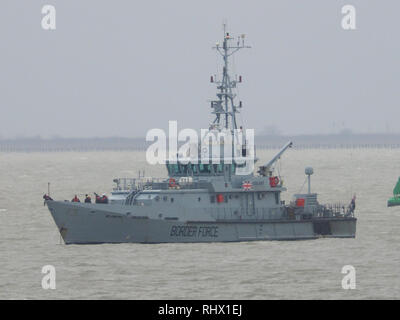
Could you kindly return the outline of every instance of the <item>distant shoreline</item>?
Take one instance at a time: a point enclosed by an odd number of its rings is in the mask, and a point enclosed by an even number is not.
[[[118,137],[102,138],[61,138],[45,139],[38,137],[33,138],[0,139],[0,152],[65,152],[110,151],[145,151],[152,142],[146,142],[144,138],[122,138]],[[281,148],[283,144],[290,140],[294,142],[294,149],[371,149],[373,148],[396,149],[400,148],[400,134],[332,134],[328,135],[299,135],[295,136],[271,135],[255,136],[255,143],[258,150],[273,149]]]

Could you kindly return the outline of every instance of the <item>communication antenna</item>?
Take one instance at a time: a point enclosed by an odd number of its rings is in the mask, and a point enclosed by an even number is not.
[[[215,83],[219,92],[217,92],[218,100],[211,101],[211,106],[216,117],[213,123],[220,125],[222,120],[224,123],[224,128],[232,130],[238,129],[236,118],[236,114],[242,106],[241,102],[236,104],[234,100],[236,95],[232,90],[236,88],[237,84],[242,82],[242,76],[236,77],[232,77],[229,73],[229,57],[238,51],[245,48],[251,48],[250,46],[246,46],[244,42],[245,35],[243,34],[237,38],[237,42],[231,45],[231,41],[236,39],[226,31],[226,23],[223,23],[224,36],[222,46],[218,41],[213,48],[223,57],[223,66],[222,79],[217,81],[216,77],[211,77],[211,82]]]

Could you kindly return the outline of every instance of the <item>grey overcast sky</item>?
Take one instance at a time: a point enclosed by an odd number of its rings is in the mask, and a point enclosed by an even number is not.
[[[174,0],[123,1],[119,0],[0,0],[0,37],[1,41],[0,62],[0,137],[5,138],[34,136],[93,137],[121,136],[126,137],[144,136],[150,128],[166,128],[169,120],[177,120],[179,128],[207,128],[210,118],[209,99],[214,98],[215,88],[209,81],[210,75],[216,73],[219,57],[211,48],[222,36],[222,22],[226,20],[231,35],[246,34],[246,42],[253,47],[235,55],[235,69],[244,79],[239,89],[239,96],[243,103],[243,120],[245,127],[256,129],[256,135],[274,126],[283,134],[333,133],[347,128],[355,132],[400,132],[400,88],[400,43],[398,34],[400,29],[400,1],[396,0],[291,0],[258,1]],[[356,7],[356,30],[344,31],[341,26],[341,9],[346,3]],[[42,8],[46,3],[56,7],[56,31],[46,31],[41,28]]]

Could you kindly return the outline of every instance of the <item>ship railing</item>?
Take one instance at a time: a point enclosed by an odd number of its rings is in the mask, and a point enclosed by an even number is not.
[[[319,218],[334,217],[340,218],[345,217],[354,217],[354,211],[352,210],[350,205],[347,205],[343,203],[337,202],[339,203],[334,203],[330,204],[320,205],[314,208],[312,213],[314,218],[315,217]]]
[[[132,190],[134,189],[136,179],[132,178],[116,178],[112,181],[117,184],[116,185],[113,189],[113,191],[117,191]]]
[[[139,190],[149,190],[153,189],[154,185],[157,185],[156,189],[160,189],[159,188],[160,183],[162,185],[166,184],[167,182],[166,178],[156,178],[150,177],[152,178],[142,178],[138,181],[136,181],[136,189]]]
[[[116,178],[113,180],[116,185],[113,189],[113,191],[125,191],[157,189],[189,189],[193,188],[197,189],[204,188],[208,188],[211,183],[204,181],[198,181],[191,179],[177,179],[172,181],[168,178],[141,177],[143,178]]]
[[[165,182],[167,180],[164,178],[143,177],[141,178],[116,178],[112,181],[117,184],[116,185],[113,189],[113,191],[129,191],[136,190],[151,189],[152,184],[157,183]]]
[[[247,210],[244,208],[218,208],[210,209],[211,215],[218,220],[273,220],[302,219],[300,220],[309,219],[318,219],[335,218],[354,217],[354,212],[351,212],[350,208],[345,206],[341,203],[333,203],[335,204],[320,205],[307,212],[303,210],[296,210],[292,212],[288,212],[288,207],[266,208],[248,208]]]
[[[211,215],[218,220],[227,220],[225,221],[234,220],[271,220],[288,219],[284,215],[284,209],[279,207],[277,208],[254,208],[252,211],[249,207],[247,211],[245,208],[218,208],[210,209]]]
[[[160,190],[175,189],[177,190],[182,189],[205,189],[209,188],[210,184],[209,182],[205,181],[180,181],[176,180],[170,181],[170,179],[166,178],[159,178],[161,179],[156,179],[150,182],[145,183],[144,182],[143,187],[149,189],[162,189]]]

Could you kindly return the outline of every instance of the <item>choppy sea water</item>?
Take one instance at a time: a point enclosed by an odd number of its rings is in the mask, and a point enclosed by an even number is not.
[[[324,239],[303,241],[190,244],[150,244],[65,245],[60,243],[60,236],[47,208],[43,206],[42,196],[47,190],[47,183],[51,181],[51,197],[58,199],[72,199],[75,193],[82,197],[86,193],[111,191],[114,177],[136,177],[138,170],[145,170],[146,176],[166,176],[165,168],[146,165],[144,152],[18,153],[0,154],[0,299],[270,299],[400,299],[400,207],[386,208],[386,202],[400,174],[400,150],[380,149],[337,150],[290,150],[284,155],[279,168],[288,191],[282,197],[289,201],[292,194],[300,191],[305,179],[304,170],[306,166],[313,166],[312,189],[318,192],[320,202],[350,201],[352,194],[357,194],[356,214],[358,218],[356,239]],[[44,265],[53,265],[56,269],[56,290],[43,290],[41,284],[43,275],[41,271]],[[356,271],[356,290],[342,290],[343,265],[353,265]],[[266,162],[275,151],[258,151],[259,163]]]

